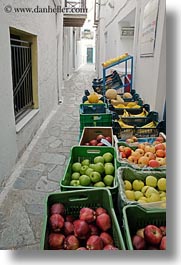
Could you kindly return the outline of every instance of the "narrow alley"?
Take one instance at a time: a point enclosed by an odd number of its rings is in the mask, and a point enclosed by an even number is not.
[[[0,249],[40,249],[40,241],[45,202],[45,198],[49,193],[60,190],[59,182],[64,173],[65,168],[71,147],[78,144],[79,134],[79,108],[84,91],[86,89],[92,90],[91,85],[92,79],[95,77],[94,64],[87,64],[77,71],[73,73],[72,77],[64,83],[63,96],[63,101],[49,118],[43,124],[15,168],[15,170],[8,180],[3,190],[0,194],[0,216],[1,220],[0,229]]]

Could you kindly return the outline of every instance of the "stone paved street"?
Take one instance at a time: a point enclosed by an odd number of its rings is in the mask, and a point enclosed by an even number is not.
[[[95,76],[94,65],[85,65],[71,77],[68,81],[64,82],[63,97],[63,103],[59,105],[55,111],[41,127],[29,146],[18,163],[13,173],[4,185],[4,188],[0,194],[0,249],[39,249],[44,209],[44,200],[48,193],[60,190],[59,183],[64,173],[65,168],[69,155],[71,146],[78,144],[79,134],[79,106],[85,89],[92,90],[91,86],[92,80]]]

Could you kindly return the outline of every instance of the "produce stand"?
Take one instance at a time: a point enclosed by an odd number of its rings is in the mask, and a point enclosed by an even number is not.
[[[128,56],[123,59],[119,60],[116,62],[109,65],[105,67],[103,67],[103,95],[105,95],[106,89],[106,74],[107,70],[111,69],[112,68],[117,65],[121,64],[125,64],[124,67],[124,72],[121,76],[121,80],[123,80],[122,85],[120,85],[114,88],[114,89],[119,90],[117,89],[121,88],[123,94],[124,92],[126,87],[130,86],[130,94],[132,90],[133,71],[133,56],[128,55]],[[131,72],[129,78],[128,75],[128,62],[130,62],[131,66]],[[126,77],[127,82],[124,82],[124,81]]]

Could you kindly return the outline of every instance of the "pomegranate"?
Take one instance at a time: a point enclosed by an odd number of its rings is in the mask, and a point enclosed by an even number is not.
[[[134,235],[132,239],[132,243],[135,250],[142,250],[146,249],[146,244],[145,239],[140,236],[136,235]]]
[[[75,250],[79,248],[79,241],[74,235],[71,235],[67,236],[64,240],[64,249],[67,250]]]
[[[113,239],[111,235],[106,232],[102,232],[100,235],[100,238],[103,240],[104,246],[107,245],[113,245]]]
[[[65,223],[64,221],[64,225],[63,232],[64,230],[64,235],[66,235],[66,236],[74,233],[74,228],[73,223],[72,223],[68,221],[66,221]]]
[[[66,215],[65,220],[69,222],[73,222],[75,220],[73,216],[71,215]]]
[[[111,227],[111,220],[110,216],[106,213],[101,213],[103,214],[98,215],[96,220],[96,224],[102,231],[106,231],[110,229]]]
[[[85,221],[81,220],[77,219],[79,220],[75,220],[73,223],[74,227],[74,235],[80,239],[85,239],[89,236],[90,230],[89,226]]]
[[[54,214],[58,214],[63,215],[65,214],[65,208],[63,204],[61,203],[54,203],[50,208],[50,215]]]
[[[89,223],[93,222],[96,218],[96,214],[94,210],[90,208],[84,207],[85,208],[81,208],[79,216],[80,220],[83,220]]]
[[[95,211],[97,216],[103,213],[107,213],[106,209],[105,209],[101,207],[97,208]]]
[[[52,216],[51,214],[50,221],[50,225],[52,229],[54,232],[58,232],[61,231],[61,230],[64,225],[64,218],[59,214],[53,214]]]
[[[106,245],[105,245],[103,249],[104,250],[120,250],[118,248],[110,244]]]
[[[86,244],[86,248],[89,250],[102,250],[103,248],[103,243],[102,239],[98,236],[97,235],[93,235],[89,237]]]
[[[99,231],[98,227],[93,224],[89,224],[90,231],[90,235],[99,235]]]
[[[65,237],[63,234],[55,233],[50,233],[48,239],[50,249],[55,250],[62,249],[63,247],[63,245]]]
[[[76,250],[88,250],[84,247],[80,247]]]

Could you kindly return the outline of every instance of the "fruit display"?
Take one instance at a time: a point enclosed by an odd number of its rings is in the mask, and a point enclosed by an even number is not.
[[[87,96],[87,100],[84,101],[84,104],[96,104],[97,103],[101,104],[105,103],[101,100],[99,99],[102,98],[102,95],[99,94],[95,92],[92,93],[91,92],[89,96]]]
[[[118,187],[116,171],[116,164],[115,151],[113,147],[87,146],[74,146],[71,153],[71,157],[69,161],[63,177],[60,182],[61,190],[67,191],[69,190],[86,189],[96,189],[102,187],[110,190],[112,195],[113,196],[117,196],[117,191]]]
[[[138,205],[126,205],[123,209],[124,231],[125,239],[128,250],[166,250],[166,209],[158,209],[154,208],[149,210]]]
[[[114,178],[115,172],[113,155],[109,152],[105,153],[101,156],[95,156],[92,162],[88,159],[85,159],[80,162],[74,162],[72,165],[72,172],[70,181],[69,185],[72,186],[84,186],[105,187],[113,187],[114,182]]]
[[[45,215],[41,240],[41,249],[52,250],[120,250],[125,249],[124,243],[115,213],[113,208],[111,195],[109,191],[104,189],[95,189],[97,190],[74,191],[54,193],[49,194],[47,198],[45,210]]]
[[[166,226],[157,226],[153,224],[149,224],[142,228],[140,228],[137,230],[135,235],[133,235],[132,240],[132,242],[134,250],[166,250]]]
[[[113,132],[112,127],[84,127],[80,140],[79,145],[82,146],[82,145],[89,146],[112,146],[114,145]]]
[[[145,207],[155,205],[155,203],[159,203],[158,207],[163,208],[167,207],[166,206],[166,172],[164,171],[156,172],[158,171],[144,171],[144,173],[141,169],[140,171],[131,169],[132,168],[122,168],[118,170],[119,194],[120,205],[122,204],[124,205],[132,203],[144,205]]]
[[[103,68],[104,67],[106,67],[110,66],[110,65],[115,63],[126,58],[128,55],[128,53],[125,53],[119,56],[108,60],[102,63]]]
[[[122,116],[120,117],[122,118],[126,118],[130,117],[131,118],[136,118],[145,117],[149,114],[148,113],[143,107],[143,111],[141,113],[137,114],[133,114],[129,113],[125,108],[124,111],[124,112]],[[133,107],[135,106],[131,104]],[[134,102],[129,102],[132,103]]]
[[[78,217],[73,216],[66,214],[66,209],[62,203],[53,203],[50,208],[48,221],[49,225],[48,245],[50,250],[105,250],[103,249],[112,250],[119,250],[114,244],[113,235],[112,237],[111,228],[112,225],[110,216],[107,212],[107,210],[101,207],[95,208],[83,207],[80,209]]]
[[[117,151],[118,159],[119,161],[124,163],[125,162],[135,167],[141,168],[146,167],[155,168],[166,167],[166,141],[165,143],[163,137],[156,137],[154,142],[153,143],[145,142],[141,142],[141,143],[137,141],[137,137],[134,136],[127,139],[126,138],[126,143],[128,143],[128,145],[121,142],[117,144]],[[129,145],[130,143],[133,145]]]

